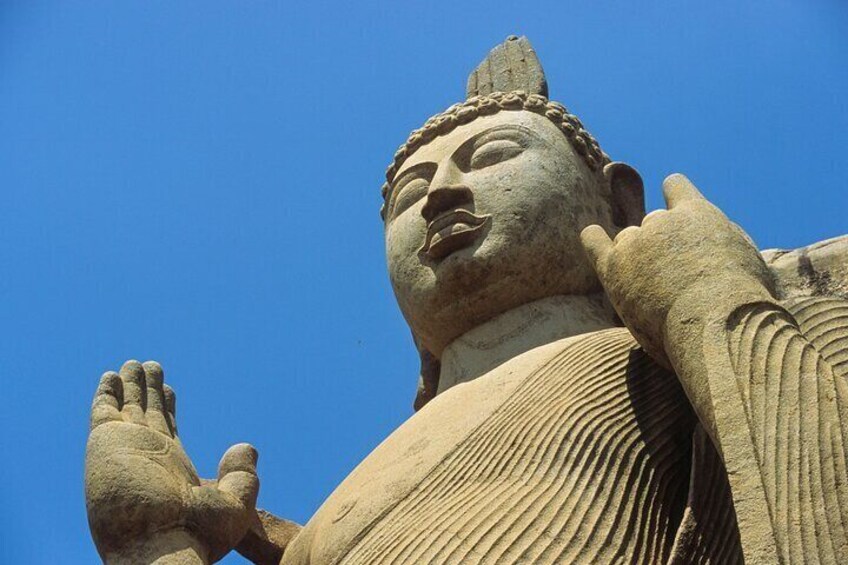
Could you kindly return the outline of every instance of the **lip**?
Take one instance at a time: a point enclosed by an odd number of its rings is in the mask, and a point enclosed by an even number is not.
[[[443,258],[457,250],[470,245],[479,235],[491,217],[490,215],[478,216],[465,209],[455,209],[441,214],[428,224],[426,238],[421,250],[425,254],[432,259],[438,260]]]

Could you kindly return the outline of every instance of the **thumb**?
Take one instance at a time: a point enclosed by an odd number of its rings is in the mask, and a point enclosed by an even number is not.
[[[592,266],[600,278],[603,277],[607,257],[613,246],[613,242],[603,228],[597,225],[591,225],[582,230],[580,237],[585,252]]]
[[[258,453],[254,447],[246,443],[240,443],[229,448],[221,458],[218,469],[218,481],[217,486],[220,491],[228,493],[234,496],[248,508],[254,508],[259,490],[259,481],[256,469]]]

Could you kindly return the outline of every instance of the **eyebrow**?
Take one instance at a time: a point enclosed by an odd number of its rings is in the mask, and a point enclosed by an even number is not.
[[[475,150],[495,138],[502,138],[505,134],[516,134],[522,138],[530,137],[540,139],[534,131],[527,127],[515,124],[503,124],[479,133],[470,140],[472,143],[472,149]]]
[[[392,186],[393,189],[403,185],[407,181],[409,177],[424,177],[427,173],[427,169],[431,169],[435,168],[435,164],[430,162],[422,162],[414,165],[403,171],[403,172],[398,178],[393,181]]]

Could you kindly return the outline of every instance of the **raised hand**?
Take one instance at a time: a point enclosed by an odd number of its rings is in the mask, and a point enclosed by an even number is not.
[[[656,210],[644,218],[640,227],[633,226],[624,229],[612,241],[601,226],[589,226],[583,230],[581,237],[585,250],[617,312],[643,347],[655,360],[668,367],[670,363],[664,349],[664,325],[669,311],[682,298],[693,311],[698,307],[708,307],[721,299],[740,292],[753,299],[771,297],[772,283],[771,273],[748,236],[705,198],[685,176],[677,174],[668,177],[662,185],[668,210]]]
[[[217,481],[202,481],[183,448],[177,435],[174,392],[163,382],[163,371],[156,362],[127,361],[118,373],[108,371],[101,378],[91,409],[91,428],[86,451],[85,486],[89,521],[93,538],[104,562],[141,563],[164,558],[171,553],[199,557],[202,563],[210,563],[220,559],[242,539],[255,515],[255,505],[259,484],[256,472],[257,452],[249,444],[239,444],[230,448],[220,460]],[[181,557],[172,561],[190,563],[190,559]]]

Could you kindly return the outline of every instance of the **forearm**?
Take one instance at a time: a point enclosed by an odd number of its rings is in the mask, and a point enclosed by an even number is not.
[[[848,388],[842,379],[835,379],[831,360],[822,350],[838,347],[844,350],[846,342],[832,342],[828,347],[810,342],[814,334],[806,321],[801,322],[763,287],[741,280],[734,283],[730,281],[719,289],[695,289],[682,295],[670,311],[666,320],[663,342],[669,359],[705,427],[721,449],[718,427],[743,426],[758,445],[758,451],[762,451],[769,422],[774,426],[777,407],[791,404],[800,409],[806,402],[820,407],[822,418],[830,419],[841,428],[840,406],[848,402]],[[816,317],[825,321],[831,335],[848,333],[848,307],[841,305],[829,321],[820,311]],[[740,421],[736,409],[741,407],[744,421]]]
[[[257,517],[248,532],[235,548],[241,555],[257,565],[278,565],[286,549],[293,541],[302,529],[302,526],[291,521],[280,518],[264,510],[257,510]]]
[[[848,391],[842,379],[834,378],[833,368],[800,327],[794,316],[765,292],[741,282],[704,297],[690,296],[670,311],[664,339],[670,359],[694,407],[724,460],[734,497],[734,501],[746,551],[746,562],[813,559],[819,562],[847,562],[846,547],[839,542],[848,535],[841,518],[848,495],[845,456],[848,439],[848,420],[840,414],[848,405]]]
[[[599,228],[587,228],[582,235],[585,248],[619,314],[645,350],[659,362],[675,370],[694,410],[721,456],[730,485],[746,563],[848,563],[848,527],[842,516],[848,516],[848,383],[848,314],[826,309],[802,323],[772,296],[773,275],[745,233],[711,205],[685,177],[673,175],[662,184],[669,210],[648,215],[639,228],[626,228],[613,241]]]
[[[124,548],[119,552],[103,555],[104,561],[107,565],[209,565],[208,553],[196,539],[186,530],[179,529],[159,533],[148,539]]]
[[[729,340],[733,329],[730,325],[734,316],[748,308],[760,307],[778,312],[786,312],[766,288],[748,279],[733,280],[727,279],[723,284],[692,288],[680,296],[670,310],[664,323],[663,340],[665,351],[672,368],[677,374],[705,429],[718,445],[717,427],[721,421],[726,425],[736,426],[743,423],[737,421],[736,404],[745,402],[736,386],[730,386],[735,371],[729,346]]]

